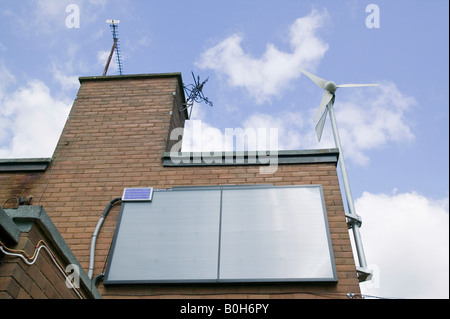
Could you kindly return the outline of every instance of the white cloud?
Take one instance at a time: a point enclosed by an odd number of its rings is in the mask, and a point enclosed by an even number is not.
[[[394,143],[407,145],[415,140],[415,136],[412,130],[407,115],[416,104],[415,98],[404,95],[391,81],[381,81],[378,88],[341,88],[336,94],[336,101],[334,106],[341,144],[347,160],[360,166],[367,166],[370,161],[369,152],[380,149]],[[301,131],[301,136],[297,147],[310,149],[321,148],[334,148],[335,144],[329,117],[328,115],[321,141],[317,141],[315,130],[315,124],[312,119],[317,109],[312,107],[304,116],[306,124]],[[280,135],[280,145],[287,145],[282,139],[291,139],[290,135]],[[352,90],[350,94],[342,94],[342,90]],[[317,106],[318,108],[321,97],[318,93]]]
[[[339,96],[336,97],[336,115],[340,134],[345,154],[352,159],[352,161],[360,165],[366,165],[370,160],[366,153],[367,151],[381,148],[390,142],[400,143],[411,142],[414,140],[414,135],[411,130],[405,114],[416,104],[414,98],[406,96],[400,92],[394,83],[390,82],[382,82],[378,89],[368,89],[356,90],[352,88],[347,90],[353,90],[351,98],[346,100],[339,100]]]
[[[415,140],[407,119],[406,114],[416,103],[414,99],[401,93],[392,82],[383,82],[378,88],[364,89],[356,89],[352,88],[353,92],[344,99],[337,98],[335,108],[339,131],[346,159],[360,166],[366,165],[371,161],[368,152],[393,143],[400,143],[404,144]],[[318,142],[315,132],[313,119],[316,109],[312,108],[307,111],[273,113],[269,114],[257,112],[251,114],[238,126],[243,130],[264,128],[268,130],[275,127],[278,131],[278,150],[290,150],[328,148],[335,148],[335,143],[332,133],[330,121],[328,117],[321,142]],[[198,130],[194,133],[189,123],[186,126],[187,137],[192,140],[190,148],[206,150],[214,144],[214,149],[218,149],[222,139],[225,132],[209,124],[201,105],[195,105],[193,119],[202,120],[202,130]],[[317,102],[320,103],[320,94]]]
[[[274,96],[278,96],[291,80],[299,77],[300,73],[297,68],[301,66],[310,66],[314,64],[324,56],[328,46],[317,37],[316,32],[323,24],[326,14],[314,10],[308,16],[297,19],[290,27],[289,38],[292,52],[282,52],[272,44],[267,44],[266,51],[261,57],[257,58],[245,52],[241,45],[243,37],[237,34],[233,34],[215,46],[205,51],[197,65],[204,69],[212,69],[226,77],[229,85],[243,88],[259,103],[267,101]]]
[[[257,130],[262,128],[267,130],[274,127],[278,132],[277,136],[278,140],[276,143],[272,141],[272,145],[277,144],[280,151],[281,150],[295,150],[300,148],[302,137],[300,129],[303,127],[304,119],[301,113],[286,112],[276,116],[260,113],[256,113],[248,117],[243,123],[243,127]]]
[[[220,129],[214,127],[205,121],[206,114],[203,105],[195,102],[194,103],[190,120],[186,121],[183,132],[182,147],[181,151],[186,152],[203,152],[208,151],[212,152],[217,151],[228,151],[232,150],[232,145],[225,145],[224,137]]]
[[[259,103],[268,101],[275,96],[279,96],[292,80],[301,76],[296,67],[315,64],[322,58],[328,47],[316,34],[318,29],[322,26],[327,15],[314,10],[308,16],[297,19],[291,26],[288,37],[292,48],[291,52],[282,52],[272,44],[268,44],[265,53],[257,59],[243,50],[241,43],[244,37],[235,33],[204,52],[197,64],[201,68],[212,69],[224,76],[230,86],[243,88]],[[340,135],[346,157],[358,165],[366,165],[370,162],[369,151],[379,149],[391,143],[402,143],[414,141],[414,136],[407,121],[406,114],[416,103],[414,99],[401,93],[393,82],[385,81],[377,88],[364,89],[356,88],[338,90],[335,108]],[[334,148],[335,144],[328,118],[321,143],[317,143],[313,122],[309,120],[315,114],[316,106],[307,112],[302,112],[278,114],[252,114],[242,122],[242,127],[276,127],[279,131],[279,149],[326,148]],[[352,90],[352,94],[339,96],[342,90]],[[318,92],[317,107],[320,102],[320,92]]]
[[[200,120],[191,119],[193,120],[186,121],[185,126],[183,137],[182,152],[214,152],[231,151],[233,150],[233,146],[227,143],[223,133],[218,129],[212,126],[207,123]]]
[[[1,60],[0,63],[0,101],[4,95],[6,90],[9,85],[17,83],[16,82],[16,80],[14,76],[8,69]]]
[[[399,143],[403,145],[414,141],[414,136],[406,115],[416,103],[414,99],[401,93],[393,82],[382,82],[378,88],[364,89],[353,89],[352,95],[347,95],[345,99],[336,98],[335,108],[339,133],[346,158],[357,165],[364,166],[370,162],[369,151],[376,150],[393,143]],[[334,148],[335,144],[331,128],[330,120],[328,115],[322,139],[318,143],[315,131],[315,124],[312,119],[316,109],[312,108],[308,112],[288,113],[273,115],[267,115],[257,114],[251,115],[244,125],[256,127],[252,122],[259,118],[257,127],[279,127],[279,138],[280,149],[301,149]],[[320,103],[320,94],[317,102]]]
[[[15,13],[15,21],[21,25],[21,29],[28,33],[33,32],[37,34],[48,34],[53,32],[56,30],[61,30],[66,29],[65,20],[69,13],[66,13],[66,6],[72,2],[68,0],[39,0],[34,3],[34,7],[26,11],[22,11],[19,15]]]
[[[6,115],[10,114],[10,110],[6,109],[5,105],[1,105],[4,99],[7,94],[7,90],[10,85],[15,83],[16,80],[12,73],[7,69],[0,60],[0,106],[1,104],[0,111],[0,119],[3,119],[2,114]],[[0,127],[0,143],[7,138],[10,133],[4,121],[2,121]]]
[[[382,297],[410,298],[449,298],[449,216],[448,197],[438,201],[431,200],[415,192],[396,194],[372,194],[366,191],[355,203],[356,210],[363,220],[361,231],[362,239],[369,267],[374,269],[375,276],[372,281],[361,284],[361,289],[363,294]]]
[[[206,116],[203,105],[195,104],[191,120],[185,123],[182,151],[208,152],[256,150],[276,150],[280,149],[278,136],[280,131],[285,132],[283,119],[274,118],[269,115],[257,113],[251,116],[239,127],[221,129],[217,128],[210,124],[205,120]],[[285,114],[284,120],[290,119],[295,122],[296,114]]]
[[[73,74],[79,72],[79,70],[90,70],[91,68],[87,67],[83,61],[79,59],[81,46],[75,43],[69,43],[65,48],[65,50],[61,50],[61,54],[65,52],[64,59],[53,60],[51,64],[51,70],[53,78],[60,86],[63,92],[66,93],[75,90],[79,88],[78,76]],[[74,94],[70,92],[70,96]]]
[[[0,118],[3,128],[3,132],[0,136],[0,158],[10,158],[51,157],[58,140],[71,106],[71,102],[67,100],[58,100],[52,97],[50,90],[45,84],[37,80],[32,80],[25,86],[18,89],[11,94],[0,97],[0,102],[3,106],[0,110]]]
[[[79,87],[79,83],[78,78],[77,76],[68,75],[66,74],[54,64],[52,67],[53,75],[54,79],[60,84],[61,88],[65,91],[73,89],[77,89]]]
[[[97,64],[103,68],[103,70],[106,66],[111,50],[102,50],[97,53]],[[112,55],[110,63],[108,67],[107,75],[113,75],[118,74],[118,66],[116,62],[117,60],[116,56],[114,51],[113,57]]]

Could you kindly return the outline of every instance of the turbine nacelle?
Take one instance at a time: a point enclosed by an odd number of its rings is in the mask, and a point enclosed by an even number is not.
[[[332,81],[328,81],[325,85],[324,89],[328,91],[333,94],[334,94],[337,89],[338,86]]]

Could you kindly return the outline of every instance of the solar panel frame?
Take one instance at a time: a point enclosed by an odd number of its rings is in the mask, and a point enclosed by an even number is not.
[[[332,246],[322,185],[305,185],[283,186],[236,185],[235,187],[227,186],[223,187],[219,186],[203,187],[188,187],[169,189],[155,189],[155,194],[166,193],[170,195],[171,192],[174,196],[163,196],[167,199],[160,203],[160,196],[154,198],[154,201],[148,203],[149,206],[158,207],[164,211],[162,212],[154,211],[143,208],[147,212],[140,212],[130,209],[134,201],[128,204],[125,202],[122,206],[116,231],[113,240],[111,254],[108,262],[104,284],[164,283],[214,283],[247,282],[337,282],[337,277],[336,268]],[[235,272],[230,266],[237,265],[237,261],[241,259],[238,255],[230,254],[230,249],[248,249],[249,245],[238,245],[230,241],[229,230],[234,231],[238,230],[224,218],[223,214],[228,215],[233,211],[240,206],[244,208],[249,206],[242,199],[228,207],[223,201],[226,200],[224,194],[236,191],[246,192],[256,190],[262,191],[261,195],[266,195],[260,200],[265,203],[268,198],[267,195],[271,195],[271,189],[281,191],[285,189],[288,191],[298,188],[314,191],[315,197],[312,203],[317,215],[314,222],[321,224],[318,229],[313,227],[311,231],[311,240],[315,240],[319,238],[322,243],[317,251],[312,254],[308,253],[302,257],[310,258],[318,255],[326,259],[318,264],[326,270],[320,270],[316,273],[308,274],[308,272],[297,272],[292,270],[298,258],[294,259],[291,258],[289,268],[283,268],[277,269],[282,273],[281,277],[279,274],[268,272],[267,267],[258,270],[258,267],[254,268],[251,264],[259,261],[264,261],[274,257],[278,257],[278,251],[272,249],[275,253],[266,255],[264,249],[258,248],[258,254],[264,254],[255,258],[250,256],[250,263],[239,266],[243,271],[239,271]],[[183,212],[191,214],[196,218],[203,221],[207,218],[211,218],[211,214],[216,221],[209,224],[209,227],[218,228],[214,238],[210,237],[205,241],[209,244],[211,241],[217,243],[217,249],[209,247],[209,252],[198,256],[193,256],[193,260],[207,256],[217,256],[217,260],[208,262],[208,269],[202,269],[208,272],[208,276],[203,276],[202,270],[200,272],[201,276],[193,274],[193,276],[188,272],[179,273],[179,269],[173,273],[173,278],[169,275],[159,276],[154,272],[148,274],[149,266],[156,262],[142,254],[143,250],[155,253],[155,245],[153,249],[145,245],[139,248],[135,245],[131,245],[132,250],[121,248],[122,252],[116,250],[124,241],[120,238],[121,228],[126,227],[129,235],[134,236],[138,230],[142,228],[141,232],[146,237],[151,236],[156,237],[149,232],[163,232],[170,233],[171,224],[161,223],[162,218],[171,211],[175,214],[175,221],[179,222],[180,216],[184,219]],[[199,206],[195,207],[185,202],[176,204],[178,208],[174,210],[170,208],[173,204],[173,201],[180,196],[190,198],[189,192],[193,195],[198,192],[205,192],[203,191],[216,192],[220,192],[220,207],[214,209],[208,208],[210,213],[205,215],[205,208],[202,206],[206,198],[208,202],[212,197],[208,196],[201,200],[198,199],[194,200]],[[158,262],[164,262],[163,259],[169,256],[175,256],[183,252],[185,248],[172,250],[165,248],[167,252],[157,256]],[[269,211],[260,208],[265,206],[260,205],[251,208],[256,211],[251,213],[254,217],[263,214],[267,215],[271,209],[277,207],[272,205]],[[262,234],[253,242],[259,242],[267,237],[271,240],[278,238],[270,235],[274,229],[269,229],[270,233]],[[284,220],[286,227],[296,227],[291,224],[291,219],[297,213],[303,213],[295,209],[288,218]],[[246,227],[251,226],[252,222],[236,219],[237,214],[235,217],[230,217]],[[192,223],[184,220],[181,225],[191,228],[200,223],[196,222]],[[203,232],[206,230],[204,227],[197,230],[191,229],[191,234],[197,234],[198,230],[202,234],[210,236]],[[137,268],[133,270],[129,270],[135,266],[139,261],[146,261],[141,265],[146,265],[146,267]],[[272,224],[266,216],[262,226],[270,228]],[[126,225],[124,218],[132,218],[135,226]],[[302,262],[298,266],[318,268],[318,266]],[[298,199],[293,198],[293,204],[287,207],[297,207],[299,204]],[[189,238],[188,236],[185,241],[169,237],[168,240],[177,240],[182,246]],[[128,239],[129,243],[136,243],[141,242],[143,238],[136,238],[133,240]],[[287,236],[294,236],[293,239],[298,238],[292,230]],[[303,254],[301,250],[293,249],[291,253],[298,253]],[[300,221],[295,225],[303,227],[304,221]],[[320,232],[319,237],[314,234],[314,230]],[[166,241],[161,241],[160,245],[165,247]],[[215,267],[217,267],[217,276],[213,275]],[[124,259],[123,252],[130,255]],[[190,251],[194,255],[198,248]],[[135,274],[143,270],[142,276]],[[290,238],[283,235],[285,241]],[[296,245],[295,243],[289,247],[292,249]],[[154,241],[149,243],[153,245],[158,242]],[[124,266],[119,266],[125,262],[128,264]],[[136,259],[133,254],[137,254],[138,258]],[[305,231],[305,229],[298,229],[298,231]],[[192,265],[198,266],[199,265],[191,262]],[[239,201],[243,203],[236,206]],[[165,271],[164,267],[158,269]],[[159,225],[155,228],[155,222]],[[285,271],[289,271],[289,273],[284,274]],[[216,204],[219,199],[215,199]],[[176,263],[183,261],[180,259]],[[253,273],[250,271],[254,269]]]

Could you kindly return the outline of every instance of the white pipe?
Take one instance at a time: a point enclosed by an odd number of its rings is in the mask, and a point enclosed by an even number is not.
[[[96,240],[101,227],[105,218],[102,215],[99,220],[92,236],[90,250],[90,260],[89,264],[88,275],[89,279],[92,279],[94,270],[95,256],[95,250]]]
[[[29,265],[33,265],[36,261],[41,249],[44,248],[47,252],[51,258],[54,263],[66,279],[66,282],[69,282],[73,289],[80,299],[84,299],[83,297],[73,284],[66,273],[60,266],[50,251],[46,246],[42,245],[37,249],[34,259],[30,261],[25,257],[22,254],[9,252],[7,251],[0,245],[0,250],[6,255],[20,257],[25,263]]]
[[[121,201],[121,200],[120,196],[110,201],[106,207],[105,208],[99,220],[92,236],[90,250],[90,257],[88,273],[88,277],[92,280],[94,270],[95,258],[95,250],[96,240],[101,227],[108,213],[111,208],[116,202]]]

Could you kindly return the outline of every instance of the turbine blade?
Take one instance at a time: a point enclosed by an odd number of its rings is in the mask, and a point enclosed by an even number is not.
[[[340,84],[342,85],[337,85],[338,88],[343,87],[359,87],[374,86],[378,86],[378,84]]]
[[[325,123],[326,117],[327,117],[328,109],[326,109],[323,113],[319,121],[316,126],[315,131],[316,129],[316,134],[319,142],[320,142],[321,138]]]
[[[317,122],[324,111],[328,103],[332,100],[333,96],[329,91],[325,90],[323,96],[322,100],[319,107],[315,117],[313,122]]]
[[[309,77],[313,82],[321,88],[324,89],[326,84],[328,81],[325,80],[304,70],[300,68],[299,69],[299,70]]]

